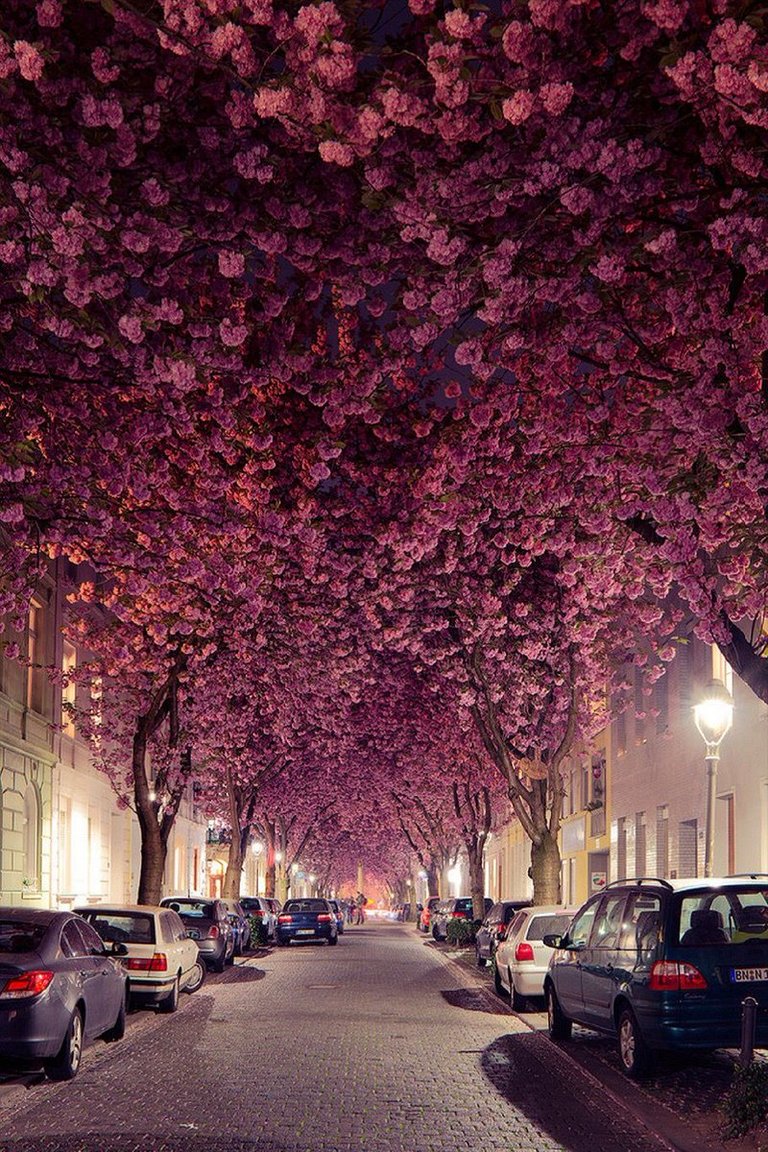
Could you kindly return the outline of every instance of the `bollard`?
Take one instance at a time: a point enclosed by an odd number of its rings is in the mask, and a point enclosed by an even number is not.
[[[754,1053],[757,1007],[757,1001],[749,995],[742,1003],[742,1017],[741,1046],[739,1062],[742,1067],[747,1067],[752,1062]]]

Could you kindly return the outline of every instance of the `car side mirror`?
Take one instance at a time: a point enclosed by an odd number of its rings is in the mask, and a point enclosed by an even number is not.
[[[542,941],[546,946],[555,949],[559,949],[567,946],[567,936],[554,933],[550,933],[543,936]]]
[[[128,948],[124,943],[115,941],[111,943],[108,949],[106,949],[107,953],[115,957],[124,957],[128,955]]]

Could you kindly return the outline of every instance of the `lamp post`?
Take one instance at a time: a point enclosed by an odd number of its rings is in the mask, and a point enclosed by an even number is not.
[[[706,745],[705,760],[707,767],[707,794],[704,871],[705,877],[712,877],[714,847],[714,822],[715,814],[717,766],[719,759],[719,746],[732,725],[733,711],[733,699],[724,684],[719,679],[711,679],[707,685],[703,698],[693,709],[696,726]]]

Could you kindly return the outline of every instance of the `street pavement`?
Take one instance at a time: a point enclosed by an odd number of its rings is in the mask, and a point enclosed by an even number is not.
[[[666,1136],[664,1127],[623,1100],[623,1079],[617,1090],[494,997],[487,974],[474,972],[408,925],[372,922],[347,929],[336,947],[304,945],[266,951],[207,981],[200,992],[185,998],[175,1016],[161,1016],[146,1010],[130,1014],[127,1037],[116,1045],[90,1044],[77,1079],[68,1085],[32,1079],[7,1082],[0,1090],[0,1152],[343,1152],[666,1152],[683,1146]]]

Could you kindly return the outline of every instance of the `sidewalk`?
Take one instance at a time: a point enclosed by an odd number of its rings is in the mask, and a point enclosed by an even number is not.
[[[605,1090],[635,1112],[649,1128],[667,1141],[676,1152],[768,1152],[768,1123],[741,1139],[724,1141],[722,1134],[724,1119],[721,1104],[732,1082],[737,1053],[724,1051],[684,1058],[666,1054],[660,1054],[657,1074],[640,1082],[631,1082],[621,1071],[615,1041],[577,1027],[573,1030],[575,1042],[558,1046]],[[546,1015],[542,1010],[518,1014],[494,992],[491,965],[477,969],[473,949],[452,949],[445,945],[434,944],[448,963],[459,972],[465,986],[482,993],[498,1014],[514,1015],[533,1031],[546,1031]]]

